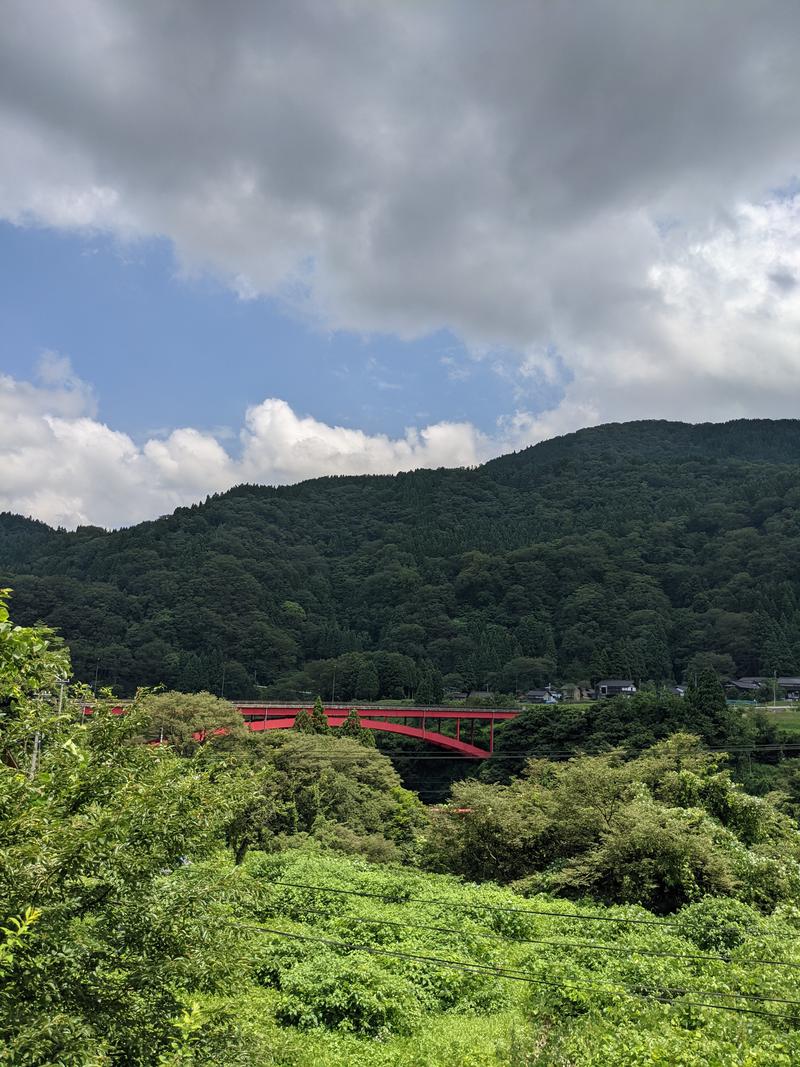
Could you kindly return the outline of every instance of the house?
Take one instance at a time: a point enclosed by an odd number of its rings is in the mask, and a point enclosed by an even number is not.
[[[633,680],[627,679],[601,679],[597,684],[595,689],[597,697],[630,696],[636,693],[637,689]]]
[[[733,679],[725,683],[725,688],[735,690],[741,694],[752,695],[757,692],[761,684],[761,680],[754,677],[745,677],[747,678]]]
[[[460,691],[453,688],[445,688],[443,692],[443,697],[446,702],[452,702],[465,701],[467,698],[467,693],[464,691]]]
[[[583,701],[590,698],[590,690],[583,688],[576,684],[565,684],[561,690],[562,695],[561,698],[563,702],[571,703]]]
[[[526,692],[523,696],[523,700],[528,703],[535,704],[552,704],[557,702],[557,697],[548,689],[533,689]]]
[[[794,676],[746,676],[736,680],[732,680],[727,684],[741,692],[754,693],[764,686],[770,689],[774,685],[778,691],[800,691],[800,677]]]
[[[468,694],[469,699],[490,700],[494,695],[493,691],[483,690],[471,690]]]

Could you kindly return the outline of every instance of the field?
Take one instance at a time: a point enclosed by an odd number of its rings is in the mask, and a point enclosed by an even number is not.
[[[775,724],[781,733],[800,734],[800,706],[796,703],[791,704],[778,704],[774,711],[771,705],[757,709],[766,713],[769,722]]]

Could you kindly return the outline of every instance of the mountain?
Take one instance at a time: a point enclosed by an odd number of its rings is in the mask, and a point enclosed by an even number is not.
[[[0,585],[14,588],[14,614],[19,622],[45,621],[58,628],[72,648],[78,675],[128,692],[139,683],[220,690],[233,697],[323,690],[345,699],[390,696],[447,684],[508,690],[556,679],[577,680],[608,673],[657,680],[680,677],[702,661],[741,674],[800,672],[800,421],[741,420],[705,425],[641,421],[586,429],[468,469],[421,471],[390,476],[330,477],[279,488],[244,485],[152,522],[110,533],[91,526],[68,532],[10,514],[0,515]]]

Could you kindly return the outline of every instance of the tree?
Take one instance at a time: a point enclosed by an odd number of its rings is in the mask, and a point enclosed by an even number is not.
[[[0,995],[0,1046],[8,1063],[153,1064],[168,1051],[188,997],[202,989],[219,989],[230,959],[240,950],[238,933],[218,922],[224,910],[198,867],[196,876],[182,876],[184,863],[197,864],[218,849],[227,812],[226,792],[215,787],[209,770],[192,760],[179,758],[169,747],[135,743],[150,721],[135,701],[121,717],[107,701],[95,701],[91,717],[82,715],[82,699],[56,698],[54,688],[68,667],[68,658],[46,629],[12,627],[3,602],[0,624],[1,749],[9,758],[0,765],[0,895],[3,923],[12,933],[0,953],[3,983]],[[31,760],[33,738],[42,739],[36,764]]]
[[[693,735],[677,733],[629,760],[621,750],[565,761],[531,760],[522,775],[505,785],[468,781],[453,786],[451,803],[434,813],[427,857],[430,866],[476,880],[516,881],[525,892],[553,892],[572,897],[592,895],[608,902],[635,902],[660,912],[670,912],[706,895],[735,896],[767,913],[800,891],[800,831],[793,820],[781,812],[774,798],[756,798],[745,793]]]
[[[693,717],[693,729],[700,733],[711,745],[722,745],[728,743],[735,743],[743,738],[745,731],[740,717],[728,707],[723,687],[718,676],[714,670],[706,668],[687,687],[684,699],[687,709]]]
[[[373,660],[365,657],[359,670],[356,682],[356,696],[363,699],[370,700],[377,698],[379,691],[379,677],[377,668]]]
[[[425,824],[424,809],[416,796],[401,787],[400,778],[388,758],[350,736],[314,736],[278,731],[254,738],[255,760],[230,765],[219,779],[219,787],[225,789],[229,807],[234,809],[225,833],[234,857],[241,861],[250,847],[269,851],[302,841],[305,835],[312,835],[317,843],[340,851],[360,853],[376,860],[395,860],[416,851],[416,839]]]
[[[301,708],[296,715],[293,726],[293,730],[303,733],[314,733],[315,731],[311,716],[305,708]]]
[[[311,726],[311,732],[319,734],[328,734],[331,730],[326,716],[321,698],[318,696],[315,701],[312,713],[310,718]]]
[[[555,659],[556,650],[552,626],[549,621],[537,615],[530,614],[523,617],[516,628],[515,635],[524,657],[536,659],[541,658]]]
[[[671,678],[673,673],[669,649],[663,627],[648,629],[640,642],[640,649],[645,677],[658,682]]]
[[[207,692],[192,693],[167,692],[144,694],[138,704],[145,719],[145,735],[148,740],[168,743],[179,755],[187,756],[206,746],[225,751],[244,741],[250,732],[241,714],[235,706]]]
[[[694,654],[688,662],[684,671],[684,679],[688,682],[693,682],[700,674],[709,669],[713,671],[721,678],[730,679],[736,675],[736,666],[733,659],[730,655],[707,651],[701,651]]]
[[[375,747],[375,739],[374,732],[362,726],[359,715],[356,708],[352,708],[345,719],[339,731],[339,736],[350,738],[367,747]]]
[[[772,702],[775,696],[775,690],[771,682],[761,682],[758,687],[755,693],[755,698],[758,703],[765,704]]]
[[[11,590],[0,589],[0,729],[2,761],[12,767],[22,768],[28,765],[38,747],[37,732],[31,724],[52,715],[58,705],[57,695],[71,673],[70,655],[53,632],[47,627],[19,627],[11,621],[7,605]]]
[[[430,661],[426,661],[420,669],[415,692],[415,699],[417,703],[427,706],[441,704],[444,696],[443,678],[440,671],[436,669]]]

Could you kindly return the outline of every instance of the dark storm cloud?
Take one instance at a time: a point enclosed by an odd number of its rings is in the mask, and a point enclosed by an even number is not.
[[[680,396],[687,363],[710,384],[692,395],[713,399],[720,373],[735,383],[748,353],[713,355],[726,326],[703,338],[713,357],[683,351],[696,333],[697,292],[708,302],[703,316],[728,321],[753,257],[773,281],[764,302],[789,292],[776,275],[792,277],[784,246],[791,199],[763,232],[740,203],[760,201],[799,170],[796,102],[800,95],[800,5],[793,0],[745,3],[740,0],[628,0],[424,3],[321,2],[36,2],[11,0],[0,45],[0,125],[8,151],[0,170],[0,211],[8,218],[168,235],[187,268],[208,267],[246,294],[283,292],[332,327],[393,331],[407,337],[447,325],[476,348],[505,345],[518,351],[524,373],[555,342],[580,389],[595,376],[616,386],[630,375],[638,398]],[[762,343],[762,355],[788,367],[783,337]]]

